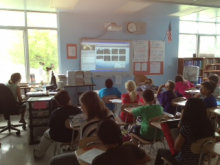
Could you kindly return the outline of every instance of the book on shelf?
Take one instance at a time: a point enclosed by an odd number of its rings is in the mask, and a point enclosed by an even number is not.
[[[203,67],[203,61],[201,60],[185,60],[184,65],[185,66],[198,66],[201,70]]]

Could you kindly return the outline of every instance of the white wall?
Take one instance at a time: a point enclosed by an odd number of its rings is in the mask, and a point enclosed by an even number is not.
[[[159,85],[164,83],[170,79],[174,79],[177,73],[178,59],[178,51],[179,29],[179,20],[171,20],[172,28],[172,32],[173,40],[171,44],[168,44],[167,39],[165,36],[167,31],[170,18],[165,17],[163,18],[156,18],[140,16],[108,15],[91,15],[71,13],[64,12],[60,12],[58,16],[59,36],[59,57],[60,73],[65,74],[67,70],[79,70],[80,57],[80,39],[85,37],[92,38],[98,36],[103,32],[101,28],[103,23],[111,22],[115,22],[118,24],[123,26],[123,29],[121,31],[113,32],[109,32],[99,39],[132,40],[164,40],[165,37],[165,57],[164,75],[158,76],[148,76],[154,79],[155,85]],[[145,22],[147,26],[147,30],[146,34],[129,34],[125,32],[126,26],[126,22]],[[78,58],[77,60],[67,59],[66,44],[77,44],[77,52]],[[105,78],[94,78],[94,82],[98,85],[94,89],[101,89],[104,85]],[[123,81],[121,85],[114,85],[121,89],[122,92],[125,92],[124,86],[124,82],[128,80],[133,80],[133,77],[123,77]],[[111,78],[114,80],[116,78]]]

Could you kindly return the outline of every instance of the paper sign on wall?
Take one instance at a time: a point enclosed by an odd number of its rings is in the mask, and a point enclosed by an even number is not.
[[[165,42],[163,41],[150,41],[150,61],[164,61],[165,47]]]
[[[150,65],[150,73],[160,73],[161,67],[161,66],[160,62],[151,62]]]
[[[148,60],[148,41],[144,40],[135,40],[133,41],[134,53],[134,60],[132,61],[137,62],[147,62]]]

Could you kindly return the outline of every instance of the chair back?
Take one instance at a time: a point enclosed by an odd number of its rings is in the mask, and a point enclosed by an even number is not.
[[[103,97],[102,96],[102,101],[103,99],[104,103],[112,103],[112,102],[108,100],[119,98],[115,95],[108,95]]]
[[[161,116],[154,117],[150,119],[149,118],[149,122],[152,127],[151,123],[154,122],[158,122],[167,121],[169,117],[167,115],[163,115]]]
[[[19,113],[17,103],[12,93],[8,87],[3,84],[0,84],[0,112],[1,113],[5,115],[5,117],[9,115],[18,115]]]
[[[93,147],[99,145],[103,145],[101,141],[99,140],[98,136],[90,136],[92,137],[87,137],[80,139],[79,144],[79,148]]]
[[[161,122],[161,124],[160,124],[164,135],[166,139],[170,150],[172,155],[175,155],[176,153],[175,149],[174,148],[174,141],[178,135],[179,131],[178,128],[178,124],[180,120],[181,119],[171,119],[173,120],[169,120]]]
[[[144,83],[147,79],[147,77],[146,76],[142,74],[137,74],[139,75],[135,75],[134,80],[136,85],[138,86],[144,84]]]

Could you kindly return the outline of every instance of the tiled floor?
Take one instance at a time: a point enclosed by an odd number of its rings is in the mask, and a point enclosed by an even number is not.
[[[34,162],[33,155],[33,150],[36,145],[29,145],[28,142],[28,135],[27,130],[22,130],[22,128],[18,128],[21,129],[21,134],[20,136],[16,136],[15,132],[11,131],[13,132],[10,135],[8,132],[0,133],[0,141],[1,145],[0,152],[0,165],[47,165],[49,164],[49,160],[53,157],[53,153],[54,145],[52,144],[48,151],[46,155],[42,160],[38,162]],[[153,160],[147,165],[154,165],[154,161],[157,153],[156,149],[152,149],[150,156]],[[16,124],[19,118],[19,116],[12,116],[11,118],[13,123]],[[3,116],[0,116],[0,126],[2,126],[6,124],[5,120],[4,120]],[[162,143],[157,143],[154,148],[163,148]],[[147,151],[148,146],[144,149]],[[215,162],[213,159],[212,164]]]

